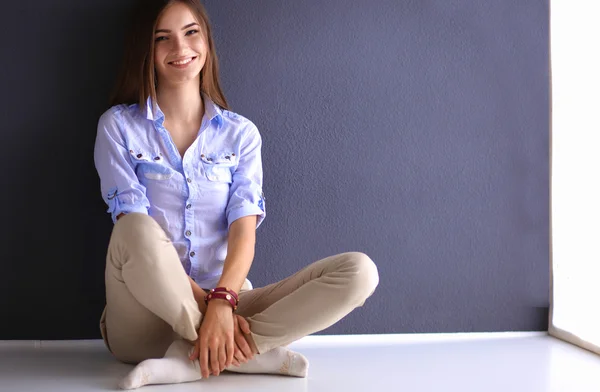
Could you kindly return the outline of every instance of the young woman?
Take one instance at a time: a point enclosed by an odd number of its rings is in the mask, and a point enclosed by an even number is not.
[[[126,390],[144,385],[194,381],[227,371],[247,373],[270,373],[306,377],[309,362],[305,357],[286,348],[289,343],[330,326],[359,306],[374,292],[379,280],[377,268],[369,257],[359,251],[337,254],[315,262],[280,282],[254,289],[247,278],[254,256],[256,230],[265,218],[265,201],[262,189],[261,136],[253,122],[229,110],[219,83],[217,57],[206,12],[198,0],[142,0],[133,15],[123,66],[112,101],[112,106],[99,120],[94,153],[95,164],[100,178],[102,196],[115,223],[108,248],[105,274],[107,303],[100,321],[101,332],[107,347],[118,360],[138,365],[118,385]]]

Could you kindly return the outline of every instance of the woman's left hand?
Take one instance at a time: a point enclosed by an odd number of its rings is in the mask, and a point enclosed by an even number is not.
[[[192,354],[189,359],[194,360],[199,357],[201,374],[203,378],[208,378],[211,370],[213,375],[217,376],[227,367],[231,366],[233,359],[235,344],[234,346],[233,312],[229,303],[224,300],[215,300],[210,301],[200,327],[199,336]]]
[[[234,340],[236,344],[235,346],[234,359],[234,364],[239,367],[241,363],[245,363],[254,358],[254,355],[247,340],[245,335],[251,335],[250,327],[247,320],[243,317],[237,314],[234,314]]]

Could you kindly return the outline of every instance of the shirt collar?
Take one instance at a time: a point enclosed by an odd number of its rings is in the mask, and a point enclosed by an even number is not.
[[[204,93],[202,93],[205,109],[205,114],[209,121],[215,121],[218,125],[219,129],[223,124],[223,120],[222,109],[217,105]]]
[[[222,109],[217,105],[204,93],[202,93],[205,109],[205,115],[209,121],[215,121],[218,125],[220,129],[223,124],[223,120]],[[149,96],[146,103],[146,113],[147,119],[152,121],[161,123],[164,122],[164,113],[160,109],[156,102],[156,112],[155,114],[152,105],[152,100]]]

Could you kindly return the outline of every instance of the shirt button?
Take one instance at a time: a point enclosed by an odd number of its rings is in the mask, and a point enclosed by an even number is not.
[[[191,178],[187,178],[187,182],[190,183],[192,182],[192,179]]]
[[[191,230],[190,232],[189,230],[185,232],[185,235],[189,237],[191,234]]]
[[[191,204],[187,204],[186,207],[186,209],[190,209],[191,208]]]
[[[193,250],[190,254],[191,257],[194,257],[195,256],[195,252]]]

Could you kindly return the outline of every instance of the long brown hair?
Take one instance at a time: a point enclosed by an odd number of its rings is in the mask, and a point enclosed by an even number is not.
[[[154,63],[154,34],[159,18],[167,7],[178,2],[187,5],[200,23],[208,43],[208,51],[205,63],[200,73],[200,91],[206,94],[211,100],[224,109],[230,109],[220,86],[218,60],[212,36],[209,19],[205,9],[199,0],[140,0],[134,8],[130,17],[130,22],[125,41],[125,50],[122,64],[117,81],[110,99],[110,105],[138,103],[140,109],[145,110],[147,97],[151,97],[153,105],[157,102],[156,93],[156,79]]]

